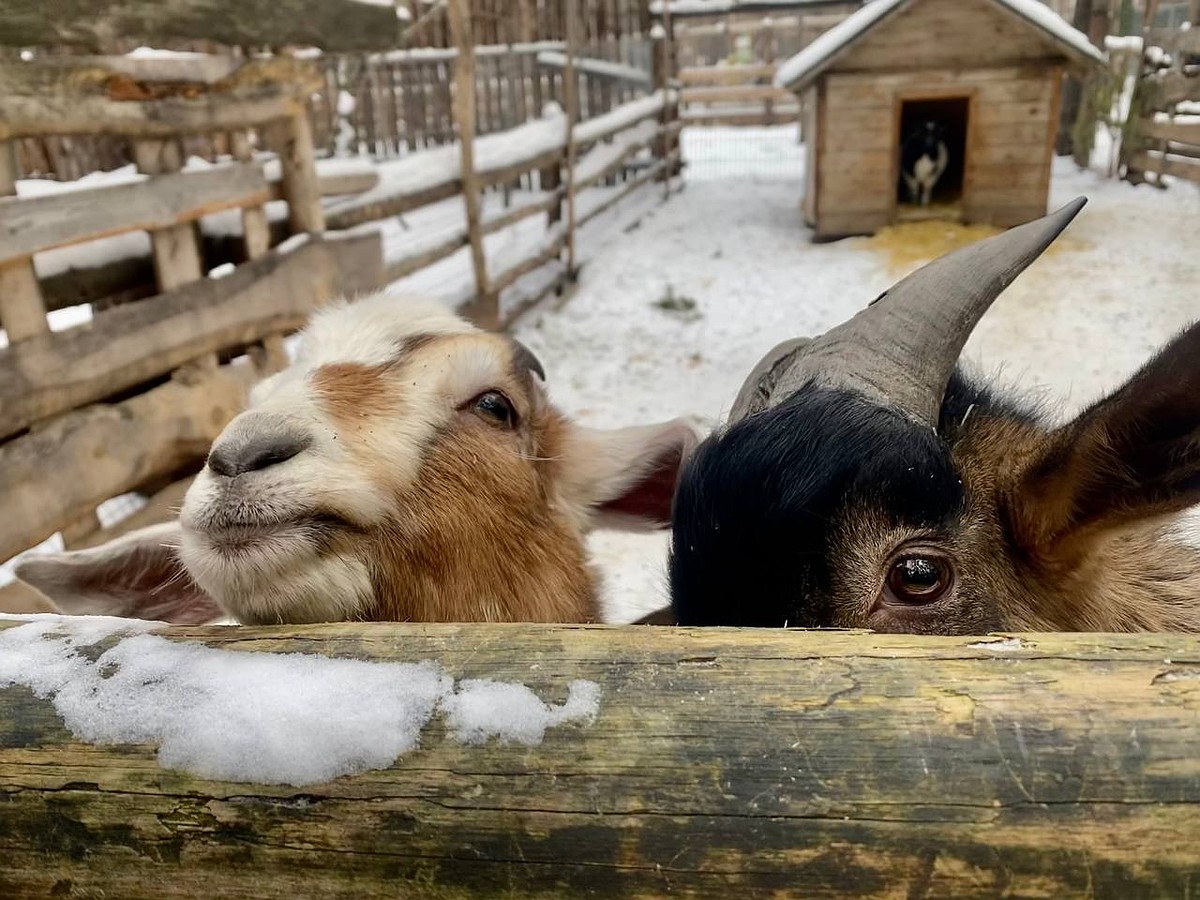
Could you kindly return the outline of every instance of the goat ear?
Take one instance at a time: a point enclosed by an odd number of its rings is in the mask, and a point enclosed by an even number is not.
[[[1012,520],[1019,542],[1038,555],[1068,556],[1081,540],[1137,522],[1174,514],[1200,501],[1200,326],[1198,322],[1176,338],[1119,389],[1052,434],[1047,448],[1023,474],[1012,497]]]
[[[176,555],[180,529],[176,522],[139,529],[95,548],[29,557],[16,564],[15,571],[19,578],[45,595],[65,614],[102,615],[163,621],[179,624],[203,624],[226,615],[217,604],[192,581]]]
[[[560,483],[568,501],[588,511],[593,526],[626,530],[642,530],[669,527],[675,487],[683,464],[698,442],[696,431],[681,418],[662,424],[603,430],[572,426],[561,458]]]

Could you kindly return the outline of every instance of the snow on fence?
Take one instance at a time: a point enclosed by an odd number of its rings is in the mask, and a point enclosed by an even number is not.
[[[105,538],[95,509],[112,497],[136,490],[150,495],[197,466],[223,425],[240,410],[249,383],[285,362],[281,335],[301,325],[311,309],[338,293],[377,286],[380,275],[380,241],[374,234],[322,240],[325,225],[304,104],[314,76],[294,60],[248,61],[211,93],[202,82],[186,83],[184,70],[139,80],[86,59],[83,63],[14,64],[0,68],[0,196],[16,192],[11,140],[31,134],[101,133],[128,140],[140,174],[103,185],[0,200],[0,317],[9,345],[0,350],[0,488],[7,514],[0,525],[0,558],[6,559],[60,531],[72,542]],[[74,327],[52,331],[34,254],[100,247],[133,233],[147,235],[157,296],[74,317]],[[196,234],[199,219],[227,214],[240,216],[244,264],[213,269]],[[185,171],[179,136],[216,130],[233,134],[234,162],[204,171]],[[292,239],[272,249],[266,205],[277,195],[283,202]],[[271,132],[278,152],[271,175],[253,158],[250,131]],[[361,171],[331,174],[343,188],[364,185]]]
[[[665,897],[1184,896],[1199,866],[1200,652],[1188,636],[1055,634],[958,638],[785,630],[360,623],[272,628],[168,628],[117,619],[0,619],[0,882],[11,896],[214,897]]]
[[[1177,29],[1148,29],[1137,48],[1141,56],[1129,106],[1121,152],[1126,166],[1126,177],[1136,182],[1145,181],[1161,185],[1164,174],[1200,184],[1200,29],[1181,28]]]
[[[328,153],[364,153],[379,159],[396,158],[418,149],[451,144],[455,139],[452,86],[458,49],[417,49],[379,54],[343,54],[321,58],[324,83],[314,97],[312,116],[316,143]],[[560,40],[474,48],[476,133],[482,136],[512,129],[539,115],[550,102],[565,108],[563,73],[566,45]],[[649,42],[602,44],[581,50],[575,67],[582,118],[593,118],[633,99],[638,91],[650,87],[651,75],[647,69],[601,55],[619,53],[636,59],[648,55]]]

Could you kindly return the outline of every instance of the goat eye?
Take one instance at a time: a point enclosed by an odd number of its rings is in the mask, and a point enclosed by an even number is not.
[[[894,600],[911,604],[928,604],[940,598],[953,583],[953,572],[948,560],[933,556],[912,555],[904,557],[894,563],[887,576],[887,587]]]
[[[483,416],[499,424],[510,427],[514,426],[516,417],[512,405],[504,395],[496,391],[488,391],[475,398],[470,405],[473,410]]]

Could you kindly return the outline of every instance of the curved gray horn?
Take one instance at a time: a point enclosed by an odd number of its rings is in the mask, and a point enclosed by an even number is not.
[[[918,422],[935,428],[946,386],[967,340],[977,323],[1000,293],[1055,240],[1087,202],[1082,196],[1053,213],[940,257],[905,278],[852,318],[783,358],[773,350],[774,383],[767,388],[768,396],[749,406],[763,408],[783,400],[809,381],[850,388],[901,410]],[[754,395],[754,387],[746,384],[738,400]],[[761,381],[763,363],[755,372]]]

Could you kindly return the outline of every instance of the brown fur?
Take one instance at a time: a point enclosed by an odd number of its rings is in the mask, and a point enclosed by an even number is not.
[[[398,414],[402,407],[397,392],[388,389],[387,374],[390,366],[368,366],[352,363],[339,363],[322,366],[312,375],[312,384],[322,406],[336,422],[344,426],[355,425],[365,418],[382,417]]]
[[[487,422],[469,410],[461,410],[422,453],[421,471],[414,485],[386,484],[396,512],[391,520],[366,532],[335,537],[329,551],[355,555],[369,564],[376,601],[361,617],[371,620],[426,621],[532,621],[589,622],[598,620],[597,580],[587,562],[581,528],[554,501],[552,464],[568,422],[542,402],[529,378],[530,352],[515,344],[504,382],[496,385],[514,404],[519,422],[513,432]],[[363,436],[383,427],[402,410],[406,383],[450,342],[465,339],[428,337],[409,343],[393,362],[382,366],[343,364],[321,366],[312,379],[322,407],[339,427],[346,429],[345,439],[362,464],[386,474],[389,464]]]
[[[373,580],[378,601],[366,618],[423,621],[532,621],[585,622],[597,620],[596,581],[584,554],[583,535],[568,517],[546,503],[548,466],[524,467],[515,452],[498,452],[490,426],[464,416],[428,452],[419,480],[412,490],[396,496],[400,515],[372,537]]]
[[[852,511],[830,556],[839,560],[833,598],[839,625],[931,633],[981,633],[993,630],[1128,632],[1132,631],[1200,631],[1200,548],[1188,546],[1171,533],[1170,515],[1178,504],[1166,502],[1161,515],[1135,517],[1130,507],[1112,507],[1112,514],[1073,530],[1068,525],[1076,511],[1080,486],[1090,477],[1084,469],[1103,472],[1103,462],[1082,446],[1077,457],[1046,464],[1058,451],[1062,436],[1035,422],[980,413],[953,441],[953,458],[966,487],[967,508],[952,532],[930,536],[925,543],[945,551],[956,561],[957,583],[951,600],[939,615],[927,610],[890,610],[887,620],[873,617],[872,605],[885,574],[881,567],[898,546],[922,539],[892,525],[884,512],[865,507]],[[1030,480],[1038,481],[1040,490],[1031,490]]]

